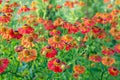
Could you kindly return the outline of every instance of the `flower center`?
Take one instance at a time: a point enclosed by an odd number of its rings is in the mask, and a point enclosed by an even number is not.
[[[0,59],[0,67],[3,63]]]
[[[60,41],[60,37],[59,36],[55,36],[54,39],[55,42],[59,42]]]
[[[25,56],[29,56],[30,55],[30,51],[26,50],[24,54]]]

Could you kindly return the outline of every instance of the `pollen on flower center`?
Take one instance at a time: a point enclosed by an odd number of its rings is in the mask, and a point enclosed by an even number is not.
[[[54,39],[55,42],[59,42],[60,41],[60,37],[59,36],[55,36]]]
[[[28,39],[29,42],[32,42],[33,40],[32,36],[31,38],[30,36]]]
[[[30,51],[26,50],[24,54],[25,56],[29,56],[30,55]]]

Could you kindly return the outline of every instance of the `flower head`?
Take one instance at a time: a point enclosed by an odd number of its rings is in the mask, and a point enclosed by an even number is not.
[[[97,54],[89,56],[89,60],[95,62],[101,62],[102,58],[98,55]]]
[[[116,44],[114,47],[115,52],[120,53],[120,44]]]
[[[63,62],[56,58],[54,58],[48,62],[48,69],[53,71],[57,73],[62,72],[67,68],[67,65]]]
[[[21,51],[18,55],[18,60],[22,62],[29,62],[35,60],[37,56],[37,51],[34,49],[25,49]]]
[[[29,34],[34,32],[34,29],[30,26],[26,24],[20,28],[18,28],[19,33],[22,34]]]
[[[113,67],[109,67],[108,70],[109,74],[113,76],[117,76],[119,74],[119,70],[116,68],[112,66]]]
[[[102,64],[107,65],[105,66],[110,66],[114,64],[115,63],[115,59],[108,56],[104,56],[103,58],[102,56]]]
[[[9,60],[4,58],[0,59],[0,74],[4,72],[8,66],[9,64]]]
[[[41,53],[41,55],[44,55],[48,58],[52,58],[56,56],[57,55],[57,51],[54,47],[50,46],[44,46],[46,47],[42,48]]]

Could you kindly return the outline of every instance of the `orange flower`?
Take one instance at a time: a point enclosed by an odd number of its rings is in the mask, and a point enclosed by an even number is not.
[[[24,49],[23,51],[18,54],[18,60],[22,62],[29,62],[35,60],[37,56],[37,51],[34,49]]]
[[[62,26],[64,22],[62,18],[58,18],[54,21],[53,25],[54,23],[54,26]]]
[[[115,3],[116,5],[120,5],[120,0],[116,0]]]
[[[10,7],[19,7],[20,6],[17,2],[13,2],[15,3],[10,4]]]
[[[110,2],[110,0],[104,0],[104,3],[106,3]]]
[[[63,49],[65,45],[66,44],[62,41],[60,36],[53,36],[53,37],[48,39],[48,44],[56,48],[58,48]]]
[[[115,59],[108,56],[104,56],[103,58],[102,56],[102,64],[107,65],[105,66],[110,66],[114,64],[115,63]]]
[[[85,67],[84,66],[76,65],[73,67],[73,70],[75,73],[82,74],[85,72]]]
[[[69,1],[66,1],[64,4],[64,6],[66,6],[70,8],[73,8],[74,7],[74,3]]]
[[[73,37],[67,34],[67,35],[62,36],[61,39],[66,43],[71,43],[73,41]]]
[[[27,48],[34,47],[35,46],[33,42],[34,42],[34,38],[30,36],[24,36],[23,38],[22,36],[21,44],[22,46]]]
[[[80,6],[85,6],[86,5],[85,2],[81,1],[77,4]]]
[[[0,35],[1,35],[3,39],[9,40],[13,38],[12,37],[10,34],[12,30],[12,29],[6,27],[2,27],[0,30]]]

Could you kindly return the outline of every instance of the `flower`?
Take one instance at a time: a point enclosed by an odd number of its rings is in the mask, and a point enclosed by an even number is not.
[[[66,44],[62,41],[60,36],[54,36],[48,39],[48,44],[56,48],[63,49],[65,45]]]
[[[74,7],[74,3],[70,1],[66,1],[64,4],[64,6],[66,6],[70,8],[73,8]]]
[[[90,56],[89,55],[89,60],[95,62],[101,62],[102,59],[99,55],[95,54]]]
[[[110,66],[114,64],[115,63],[115,59],[108,56],[104,56],[103,58],[102,56],[102,64],[107,65],[105,66]]]
[[[95,34],[99,33],[101,29],[99,27],[95,26],[92,27],[92,32]]]
[[[22,34],[29,34],[34,32],[34,29],[30,26],[26,24],[20,28],[18,28],[19,33]]]
[[[84,26],[91,27],[95,25],[95,21],[91,19],[86,18],[82,20],[84,20],[83,24],[84,22]]]
[[[104,0],[104,3],[106,3],[110,2],[110,0]]]
[[[13,37],[10,35],[12,29],[7,27],[2,27],[0,30],[0,35],[1,35],[3,39],[9,40]]]
[[[0,5],[2,2],[2,0],[0,0]]]
[[[10,22],[10,17],[6,16],[8,15],[2,15],[4,16],[0,16],[0,22],[2,23],[6,23]]]
[[[64,41],[66,43],[71,43],[73,41],[73,37],[67,34],[61,37],[62,41]]]
[[[116,68],[112,66],[113,67],[109,67],[108,70],[109,74],[113,76],[118,76],[119,72],[120,71]]]
[[[48,69],[53,71],[57,73],[62,72],[67,68],[67,65],[63,62],[56,58],[54,58],[48,62]]]
[[[21,12],[26,12],[30,11],[30,8],[29,8],[25,5],[23,6],[19,9],[18,14],[23,13]]]
[[[83,74],[85,71],[85,67],[80,65],[75,65],[73,69],[74,72],[76,73]]]
[[[10,7],[19,7],[20,6],[17,2],[13,2],[15,3],[10,4]]]
[[[43,23],[46,30],[52,30],[56,28],[53,24],[51,20],[45,20],[44,23]]]
[[[62,33],[58,30],[54,29],[51,31],[50,30],[50,35],[55,36],[56,35],[60,35]]]
[[[84,34],[88,33],[91,29],[91,28],[87,26],[86,27],[83,23],[79,25],[79,29],[82,34]]]
[[[25,49],[21,51],[18,55],[18,60],[22,62],[29,62],[35,60],[37,56],[37,51],[34,49]]]
[[[52,58],[56,56],[57,55],[57,51],[54,47],[50,46],[44,46],[46,47],[42,48],[41,53],[41,55],[44,55],[48,58]]]
[[[21,52],[24,48],[24,47],[20,45],[21,46],[16,46],[15,49],[16,52]]]
[[[115,3],[116,5],[120,5],[120,0],[116,0]]]
[[[3,13],[12,13],[13,11],[9,5],[5,5],[2,10]]]
[[[21,44],[23,47],[30,48],[35,46],[33,42],[35,41],[33,37],[31,36],[23,36],[21,40]]]
[[[111,55],[114,55],[114,50],[110,48],[106,48],[102,50],[102,53],[105,55],[109,55],[107,56]]]
[[[13,28],[10,33],[11,37],[17,39],[18,39],[22,38],[22,34],[20,34],[16,29],[14,32]]]
[[[0,74],[4,72],[8,66],[9,64],[9,60],[5,58],[1,58],[0,61]]]
[[[79,74],[77,73],[73,73],[73,77],[75,78],[78,78],[79,76]]]
[[[116,44],[114,47],[115,52],[120,53],[120,44]]]
[[[100,32],[96,34],[96,37],[100,39],[102,39],[106,37],[107,35],[105,31],[103,30],[100,31]]]

